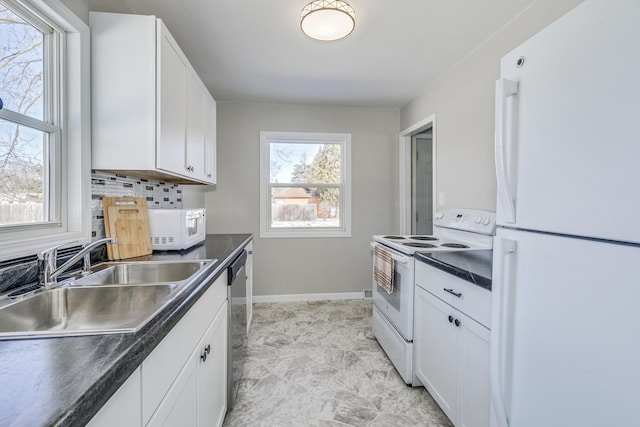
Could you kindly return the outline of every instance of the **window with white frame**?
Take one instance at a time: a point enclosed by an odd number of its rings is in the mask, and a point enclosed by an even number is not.
[[[90,190],[90,166],[89,151],[90,118],[87,112],[89,104],[89,57],[88,40],[89,28],[59,0],[0,0],[0,97],[2,104],[0,111],[0,260],[28,255],[54,244],[82,242],[90,239],[90,227],[88,213]]]
[[[261,132],[261,201],[260,205],[261,223],[260,237],[351,237],[350,134],[332,133]]]
[[[56,163],[60,150],[60,116],[58,106],[60,102],[60,42],[63,34],[38,16],[17,5],[12,8],[0,1],[0,97],[3,102],[3,115],[0,119],[0,226],[6,226],[59,222],[59,208],[55,194],[59,193],[59,182]]]

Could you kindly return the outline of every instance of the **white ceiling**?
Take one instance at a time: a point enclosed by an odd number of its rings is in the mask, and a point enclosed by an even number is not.
[[[356,28],[348,38],[334,42],[316,42],[303,35],[299,27],[300,11],[311,0],[89,0],[91,10],[155,15],[163,19],[216,100],[332,105],[400,107],[416,96],[535,0],[349,0],[356,12]]]

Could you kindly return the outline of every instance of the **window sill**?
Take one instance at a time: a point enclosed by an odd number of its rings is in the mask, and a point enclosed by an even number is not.
[[[260,230],[260,238],[351,238],[351,230],[321,230],[316,231],[295,229],[296,230],[285,231],[277,230]]]

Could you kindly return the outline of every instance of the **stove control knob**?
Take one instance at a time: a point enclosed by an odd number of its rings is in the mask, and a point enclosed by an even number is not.
[[[477,217],[474,222],[478,224],[482,221],[482,217]]]
[[[490,222],[490,221],[489,217],[484,217],[482,222],[484,225],[488,225]]]

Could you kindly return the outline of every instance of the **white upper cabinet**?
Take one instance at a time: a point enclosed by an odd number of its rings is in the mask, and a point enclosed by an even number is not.
[[[206,152],[205,148],[206,116],[206,92],[197,75],[191,73],[187,78],[187,104],[186,108],[187,114],[186,141],[186,167],[188,172],[197,179],[202,180],[206,180],[205,160]]]
[[[156,165],[158,169],[182,174],[186,174],[185,140],[187,117],[186,105],[187,93],[188,70],[189,66],[181,52],[179,47],[163,24],[159,22],[157,66],[157,118]]]
[[[215,101],[210,94],[178,45],[160,19],[151,16],[90,12],[92,54],[92,168],[171,182],[215,184],[215,131],[216,127]]]
[[[216,135],[217,130],[216,121],[216,101],[209,95],[206,100],[205,121],[206,125],[205,138],[205,162],[207,181],[214,184],[217,182],[216,167],[217,152]]]

